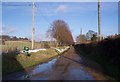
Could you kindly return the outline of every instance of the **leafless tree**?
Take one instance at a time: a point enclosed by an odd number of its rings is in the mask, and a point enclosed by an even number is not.
[[[56,39],[59,45],[64,45],[62,44],[66,45],[69,45],[73,44],[74,40],[73,42],[73,38],[70,30],[68,25],[67,24],[67,23],[62,20],[55,20],[51,26],[50,25],[50,29],[48,29],[47,33],[48,31],[48,35],[52,36],[51,37]]]

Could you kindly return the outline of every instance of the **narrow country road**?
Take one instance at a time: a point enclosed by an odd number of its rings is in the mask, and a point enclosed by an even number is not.
[[[57,61],[53,69],[55,71],[51,72],[51,77],[50,75],[49,80],[104,80],[106,79],[102,73],[99,71],[103,71],[102,70],[98,64],[83,57],[78,55],[75,51],[73,47],[71,47],[70,50],[62,55],[61,56]]]
[[[70,49],[68,51],[61,55],[56,58],[55,58],[48,62],[47,63],[39,64],[35,66],[28,68],[23,71],[18,72],[8,75],[4,77],[3,76],[3,80],[104,80],[106,79],[102,73],[101,72],[102,70],[98,64],[83,57],[81,56],[83,55],[78,55],[75,51],[74,47],[70,47]]]

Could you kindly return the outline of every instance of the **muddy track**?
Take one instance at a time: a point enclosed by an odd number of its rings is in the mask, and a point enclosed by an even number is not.
[[[100,66],[95,62],[91,61],[79,54],[79,55],[77,54],[75,49],[73,48],[75,47],[70,47],[70,49],[68,51],[61,55],[45,63],[36,65],[36,66],[31,67],[27,69],[25,69],[22,71],[11,74],[3,78],[6,80],[104,80],[106,79],[104,75],[102,74],[102,70]]]
[[[102,73],[102,68],[96,63],[82,56],[77,54],[74,49],[72,46],[68,51],[69,52],[67,52],[62,55],[61,56],[57,61],[53,69],[55,71],[51,72],[51,76],[48,78],[51,80],[104,80],[106,79]]]

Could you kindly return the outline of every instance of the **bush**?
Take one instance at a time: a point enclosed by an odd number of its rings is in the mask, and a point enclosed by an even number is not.
[[[115,79],[119,79],[120,77],[120,49],[119,51],[120,47],[120,35],[116,35],[118,36],[110,37],[109,37],[103,40],[98,42],[94,42],[87,44],[76,45],[75,48],[76,50],[83,53],[84,55],[84,56],[88,57],[97,62],[104,68],[104,72],[111,76],[112,77],[117,78]]]
[[[96,35],[94,33],[91,39],[92,41],[96,41],[97,39]]]

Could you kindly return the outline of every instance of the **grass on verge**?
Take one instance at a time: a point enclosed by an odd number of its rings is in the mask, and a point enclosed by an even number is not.
[[[7,75],[6,74],[21,70],[25,70],[24,69],[37,64],[42,63],[49,60],[51,58],[58,55],[56,51],[55,50],[50,48],[51,49],[47,49],[47,51],[40,51],[35,53],[31,53],[30,56],[27,56],[23,54],[14,54],[16,53],[5,54],[4,53],[3,58],[2,65],[3,63],[2,70],[3,68],[2,72],[3,70],[3,75]]]

